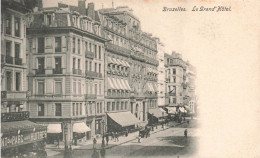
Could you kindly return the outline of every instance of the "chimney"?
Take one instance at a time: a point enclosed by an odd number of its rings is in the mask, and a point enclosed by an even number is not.
[[[86,7],[85,9],[86,5],[86,0],[78,0],[78,5],[79,13],[82,15],[86,15]]]
[[[88,3],[88,6],[87,15],[93,19],[95,19],[95,12],[94,7],[94,3]]]

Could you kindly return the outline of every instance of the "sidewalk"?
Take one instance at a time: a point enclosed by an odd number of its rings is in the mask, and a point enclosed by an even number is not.
[[[105,146],[105,149],[110,149],[117,146],[133,141],[138,141],[137,138],[139,134],[139,131],[136,132],[128,134],[128,137],[122,136],[119,137],[119,141],[117,142],[116,142],[110,138],[109,142],[107,146]],[[54,144],[50,144],[46,145],[46,151],[48,154],[48,156],[53,156],[58,154],[63,151],[64,151],[64,142],[60,142],[59,146],[61,147],[59,148],[57,148]],[[72,149],[75,150],[93,150],[93,141],[92,139],[90,140],[86,140],[82,142],[78,142],[78,146],[72,145]],[[150,135],[152,135],[161,131],[166,130],[170,128],[175,127],[184,123],[186,122],[178,123],[174,122],[170,122],[168,126],[164,126],[164,130],[161,125],[157,125],[157,130],[155,126],[153,131],[151,131]],[[102,137],[98,138],[97,139],[96,149],[99,150],[103,147],[101,147],[102,143]]]

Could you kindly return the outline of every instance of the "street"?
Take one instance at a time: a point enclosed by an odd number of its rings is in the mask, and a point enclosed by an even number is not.
[[[196,122],[195,120],[191,120],[190,124],[184,123],[176,127],[171,127],[167,129],[159,131],[153,134],[147,138],[142,138],[140,143],[136,140],[131,141],[111,148],[106,149],[106,157],[162,157],[183,156],[188,157],[195,153],[197,149],[196,144],[198,138],[197,135],[197,129],[193,127]],[[82,146],[73,151],[73,158],[87,157],[91,157],[93,150],[86,150],[86,146]],[[184,131],[186,128],[188,131],[188,138],[184,138]],[[61,152],[60,154],[53,156],[58,158],[63,156]],[[157,127],[160,128],[162,127]]]

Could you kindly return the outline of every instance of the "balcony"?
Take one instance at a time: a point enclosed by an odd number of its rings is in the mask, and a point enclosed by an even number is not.
[[[13,64],[14,58],[15,57],[7,56],[6,57],[6,63],[9,64]]]
[[[89,71],[85,71],[85,74],[86,78],[102,78],[102,74],[97,72]]]
[[[111,99],[123,99],[130,98],[130,94],[128,93],[121,94],[119,93],[115,93],[111,94],[112,93],[108,94],[106,98]]]
[[[45,74],[45,69],[36,69],[36,73],[37,75],[44,74]]]
[[[115,45],[111,43],[106,43],[105,45],[107,50],[110,51],[111,51],[118,54],[125,56],[129,57],[128,56],[130,55],[131,51],[123,47],[121,47],[117,45]]]
[[[93,99],[97,99],[97,95],[95,94],[85,94],[85,100]]]
[[[131,55],[131,57],[137,60],[141,61],[145,61],[145,57],[146,58],[143,54],[135,52],[132,52]]]
[[[15,58],[15,65],[22,65],[22,59],[20,58],[16,58],[15,56],[14,60]]]
[[[62,74],[62,69],[60,68],[57,68],[53,69],[53,74]]]
[[[25,120],[29,119],[29,111],[24,111],[20,112],[15,112],[5,113],[1,113],[1,121],[4,122],[18,121]]]
[[[89,51],[85,51],[85,58],[89,58],[93,59],[94,57],[94,53]]]
[[[4,99],[10,98],[13,99],[25,99],[26,97],[26,93],[28,92],[24,91],[13,91],[15,92],[7,91],[1,91],[1,98]]]

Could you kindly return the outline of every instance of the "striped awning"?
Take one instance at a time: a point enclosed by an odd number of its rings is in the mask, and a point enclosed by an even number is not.
[[[120,80],[121,79],[116,78],[115,80],[117,85],[118,85],[120,91],[121,90],[125,90],[125,89],[122,84]]]
[[[120,63],[116,60],[118,59],[112,58],[111,59],[113,63],[113,64],[120,65]]]
[[[124,90],[128,90],[128,89],[124,81],[122,80],[124,79],[119,79],[120,82],[124,89]]]
[[[153,88],[155,92],[158,92],[157,84],[155,83],[151,84],[153,85]]]
[[[114,87],[116,90],[120,90],[120,88],[115,78],[112,78],[112,80]]]
[[[116,89],[111,78],[109,76],[108,79],[108,89]]]
[[[125,67],[130,67],[129,63],[126,61],[122,60],[122,62],[127,66]]]
[[[115,59],[119,65],[124,66],[124,65],[120,59]]]
[[[78,123],[74,123],[73,126],[73,132],[80,133],[84,133],[90,131],[91,131],[89,127],[83,122],[76,122]]]
[[[108,64],[113,64],[113,62],[110,56],[109,58],[108,56],[107,61]]]
[[[129,91],[131,91],[131,88],[128,82],[128,80],[122,80],[124,81],[126,86]]]

